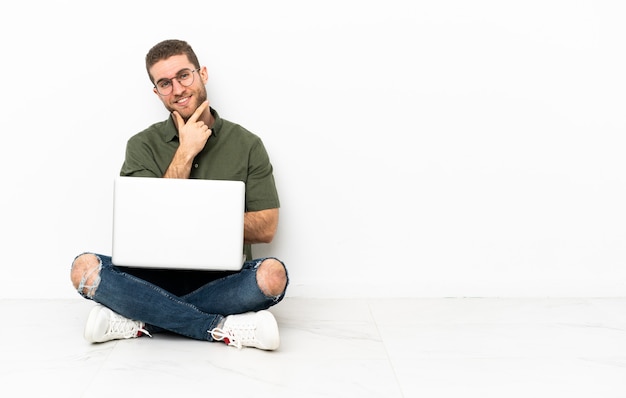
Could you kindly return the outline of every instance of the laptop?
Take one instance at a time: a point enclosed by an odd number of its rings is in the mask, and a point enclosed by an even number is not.
[[[112,259],[114,264],[121,266],[168,269],[240,271],[245,259],[243,252],[243,233],[245,202],[245,183],[238,181],[158,178],[117,176],[114,181]]]

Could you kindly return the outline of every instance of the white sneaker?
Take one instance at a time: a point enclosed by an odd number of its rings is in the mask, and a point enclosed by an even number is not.
[[[256,312],[250,312],[242,314],[232,315],[226,317],[222,328],[216,328],[210,331],[212,338],[217,341],[223,341],[229,345],[235,346],[240,349],[244,346],[253,347],[265,350],[274,350],[278,348],[279,344],[279,335],[277,323],[272,313],[266,310]]]
[[[118,339],[125,339],[138,337],[144,334],[151,336],[144,328],[145,323],[128,319],[114,312],[108,308],[98,304],[91,311],[88,318],[84,332],[84,336],[86,340],[92,343],[98,343]]]

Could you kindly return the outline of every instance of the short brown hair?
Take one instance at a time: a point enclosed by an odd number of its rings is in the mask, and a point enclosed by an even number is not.
[[[197,57],[191,46],[186,42],[181,40],[171,39],[162,41],[151,48],[147,54],[145,60],[147,72],[152,83],[154,83],[154,80],[150,73],[150,68],[159,61],[169,58],[173,56],[182,54],[186,55],[188,59],[196,68],[201,68]]]

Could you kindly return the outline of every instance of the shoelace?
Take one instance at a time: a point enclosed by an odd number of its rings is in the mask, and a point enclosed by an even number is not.
[[[142,327],[141,323],[137,321],[130,320],[115,313],[113,313],[110,322],[110,327],[106,334],[111,334],[116,336],[120,336],[124,338],[130,338],[139,336],[141,332],[142,333],[152,337],[150,333]]]
[[[249,342],[253,342],[256,340],[255,331],[255,326],[251,325],[237,325],[236,332],[232,327],[227,330],[218,328],[214,328],[210,333],[213,338],[218,341],[224,341],[227,345],[236,347],[239,349],[241,349],[243,345]]]

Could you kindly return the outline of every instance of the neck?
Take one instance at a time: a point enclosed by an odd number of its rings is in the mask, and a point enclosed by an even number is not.
[[[210,128],[212,128],[215,122],[215,120],[209,108],[206,108],[208,109],[204,112],[208,113],[208,116],[204,116],[202,119],[205,124]]]

